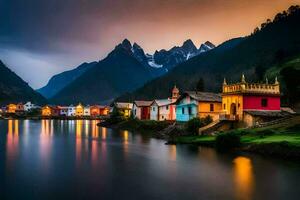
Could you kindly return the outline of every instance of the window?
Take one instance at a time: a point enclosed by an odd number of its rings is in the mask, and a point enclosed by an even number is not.
[[[153,107],[152,110],[155,111],[155,107]]]
[[[182,109],[182,114],[184,114],[184,106]]]
[[[265,98],[261,100],[261,106],[263,107],[267,107],[268,105],[268,99],[265,99]]]
[[[226,104],[223,104],[223,108],[225,111],[226,107]]]
[[[166,109],[167,110],[169,110],[169,106],[167,104]]]
[[[210,104],[210,112],[213,112],[214,110],[214,104]]]
[[[190,107],[188,107],[188,114],[191,115],[192,113],[192,108]]]

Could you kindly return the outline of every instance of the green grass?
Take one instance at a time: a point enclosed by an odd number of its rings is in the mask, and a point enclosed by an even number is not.
[[[251,129],[240,129],[232,130],[233,133],[241,135],[241,143],[245,145],[248,144],[266,144],[286,142],[288,144],[293,146],[300,147],[300,116],[296,116],[283,122],[273,125],[267,127]],[[214,144],[215,142],[216,136],[183,136],[176,138],[175,142],[179,143],[201,144]]]

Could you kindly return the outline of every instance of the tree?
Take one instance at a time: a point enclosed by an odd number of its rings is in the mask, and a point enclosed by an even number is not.
[[[204,91],[204,82],[203,78],[200,78],[197,83],[196,88],[197,91]]]

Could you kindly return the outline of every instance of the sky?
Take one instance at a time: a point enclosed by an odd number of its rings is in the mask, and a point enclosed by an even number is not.
[[[125,38],[137,43],[148,53],[152,53],[156,50],[163,49],[169,49],[175,45],[180,46],[186,39],[192,39],[198,48],[204,41],[210,41],[217,45],[229,39],[247,35],[268,18],[273,19],[275,14],[287,9],[291,5],[300,4],[300,0],[175,0],[25,0],[0,0],[0,59],[11,69],[24,79],[31,86],[36,89],[44,86],[53,75],[76,67],[84,62],[97,61],[102,59],[119,43]]]

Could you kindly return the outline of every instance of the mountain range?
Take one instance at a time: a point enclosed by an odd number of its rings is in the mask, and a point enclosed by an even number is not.
[[[47,102],[45,98],[41,95],[35,91],[23,80],[16,74],[7,67],[4,64],[0,59],[0,105],[4,105],[10,103],[16,103],[30,101],[34,103],[40,104],[42,105],[46,103]]]
[[[206,91],[211,91],[220,92],[224,76],[230,82],[240,81],[241,74],[245,74],[248,81],[261,81],[268,77],[271,80],[278,76],[281,83],[283,95],[291,94],[288,101],[293,102],[300,101],[300,79],[294,78],[295,74],[299,74],[300,67],[295,64],[291,65],[285,64],[300,58],[300,28],[299,24],[300,20],[300,10],[299,6],[292,6],[286,11],[277,14],[273,20],[269,20],[261,25],[261,28],[257,28],[248,36],[227,41],[217,47],[206,53],[195,56],[187,61],[179,64],[174,67],[172,71],[147,83],[142,87],[131,93],[125,94],[116,99],[117,101],[148,100],[155,98],[164,98],[168,96],[171,89],[175,83],[182,91],[195,89],[198,81],[201,79],[204,83]],[[285,65],[292,68],[285,69]],[[289,84],[290,80],[295,81]],[[287,72],[293,71],[293,74]]]
[[[136,43],[131,44],[131,42],[126,38],[123,42],[116,46],[112,52],[104,59],[100,61],[89,63],[84,63],[74,69],[53,76],[45,86],[37,90],[40,93],[54,103],[63,104],[68,104],[80,102],[89,104],[94,103],[104,103],[109,102],[123,93],[130,92],[140,87],[148,81],[165,74],[175,66],[195,56],[208,51],[215,47],[212,43],[207,41],[198,48],[194,44],[191,40],[185,41],[182,46],[176,46],[168,50],[155,51],[154,55],[146,54],[142,48]],[[93,95],[89,95],[92,91]]]

